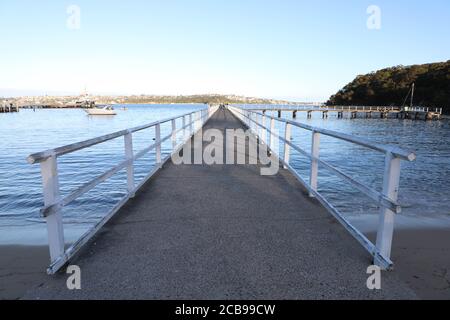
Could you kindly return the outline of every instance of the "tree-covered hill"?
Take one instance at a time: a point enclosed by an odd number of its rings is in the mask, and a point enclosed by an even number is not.
[[[446,62],[407,66],[400,66],[384,69],[364,75],[360,75],[336,94],[331,97],[327,103],[329,105],[355,105],[378,106],[401,106],[411,87],[412,83],[415,83],[414,106],[439,107],[444,108],[444,112],[450,114],[450,60]]]

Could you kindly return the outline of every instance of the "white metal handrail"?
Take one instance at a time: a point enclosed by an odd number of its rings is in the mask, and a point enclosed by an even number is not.
[[[332,111],[365,112],[400,112],[404,111],[411,112],[423,112],[427,113],[429,112],[442,114],[444,108],[417,107],[408,107],[382,106],[331,106],[323,105],[319,106],[313,105],[303,105],[295,106],[285,105],[287,106],[279,105],[281,106],[262,107],[248,108],[248,110],[257,111],[257,110],[266,111],[277,111],[281,110],[286,111],[302,111],[300,110],[309,111]]]
[[[335,111],[394,111],[400,111],[402,107],[384,106],[335,106],[319,105],[321,106],[315,105],[304,105],[294,106],[296,105],[291,106],[287,105],[288,106],[279,105],[281,106],[261,107],[249,108],[247,109],[255,111],[257,110],[276,111],[281,109],[287,111],[303,110],[312,111],[328,111],[326,110]]]
[[[51,263],[47,271],[50,274],[54,274],[72,258],[79,250],[85,244],[89,241],[102,226],[106,224],[110,219],[162,166],[177,151],[178,146],[183,144],[195,134],[216,111],[216,107],[209,108],[154,122],[130,129],[124,130],[76,143],[48,150],[30,155],[27,159],[30,164],[40,163],[43,182],[44,206],[41,210],[42,216],[46,219]],[[65,249],[64,231],[62,219],[62,208],[125,168],[127,175],[127,194],[96,224],[67,249]],[[125,156],[126,160],[76,189],[63,198],[60,197],[59,182],[57,163],[58,157],[124,136]],[[134,180],[134,162],[154,149],[156,156],[155,166],[137,186]],[[155,143],[134,154],[133,149],[133,140],[132,133],[155,127]],[[161,145],[170,138],[172,142],[172,153],[162,160]],[[161,138],[161,124],[171,122],[171,132],[168,136]],[[177,145],[177,134],[184,131],[184,142]],[[182,119],[182,126],[177,129],[176,124],[177,119]]]
[[[394,224],[394,215],[400,212],[401,208],[397,202],[400,176],[400,160],[414,161],[416,157],[415,153],[393,146],[379,144],[357,137],[325,129],[314,127],[294,121],[275,117],[247,109],[231,106],[229,110],[258,136],[265,142],[268,134],[269,149],[273,150],[275,138],[284,143],[284,153],[283,157],[278,156],[285,168],[292,172],[295,177],[306,187],[312,197],[316,198],[372,255],[376,264],[385,269],[389,269],[393,264],[390,258]],[[318,192],[318,176],[319,164],[347,182],[367,196],[380,206],[380,219],[377,234],[376,244],[371,243],[369,239],[352,225],[341,213]],[[363,184],[320,158],[320,138],[321,134],[356,144],[385,154],[385,168],[383,180],[383,191],[379,192]],[[308,184],[290,164],[290,148],[294,149],[311,160],[310,177]],[[292,126],[307,130],[312,132],[311,154],[291,142]],[[285,124],[285,134],[283,138],[275,132],[275,120]],[[270,127],[266,126],[266,119],[270,119]]]
[[[420,107],[404,107],[403,111],[414,112],[429,112],[438,113],[442,115],[443,112],[443,108],[438,108]]]

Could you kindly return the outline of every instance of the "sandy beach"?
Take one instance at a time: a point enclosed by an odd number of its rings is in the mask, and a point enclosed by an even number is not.
[[[409,285],[421,299],[441,299],[450,300],[450,229],[405,229],[395,231],[394,235],[392,255],[391,257],[395,264],[394,270],[403,281]],[[374,238],[373,233],[370,238]]]
[[[450,299],[450,229],[412,229],[410,230],[397,230],[394,238],[392,258],[395,263],[395,273],[422,299]],[[0,246],[0,299],[20,299],[26,291],[43,283],[48,276],[45,271],[49,261],[48,247],[42,246]],[[368,236],[373,239],[374,234]]]

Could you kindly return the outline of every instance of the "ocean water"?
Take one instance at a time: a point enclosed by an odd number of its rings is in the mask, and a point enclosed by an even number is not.
[[[397,217],[397,226],[409,228],[436,227],[448,227],[450,223],[450,120],[430,121],[417,120],[347,118],[339,119],[332,112],[327,119],[322,119],[322,112],[313,113],[311,119],[307,119],[306,112],[299,112],[294,120],[291,112],[283,112],[281,117],[314,126],[361,137],[377,143],[393,145],[416,152],[417,158],[414,162],[402,161],[399,196],[402,212]],[[320,158],[366,185],[381,192],[384,169],[384,155],[376,151],[321,134],[320,145]],[[377,229],[379,208],[369,198],[323,167],[319,166],[318,189],[331,203],[362,231],[373,231]],[[308,183],[310,171],[310,160],[291,148],[291,164]],[[312,132],[292,126],[292,141],[304,150],[311,152]],[[275,121],[277,131],[284,137],[284,124]],[[277,112],[266,112],[270,115],[277,116]],[[284,146],[280,145],[279,149],[282,153]]]
[[[205,105],[132,105],[123,110],[117,105],[118,116],[109,117],[89,117],[80,109],[54,110],[22,110],[18,113],[0,114],[0,244],[39,244],[46,243],[45,223],[38,213],[43,204],[41,179],[39,165],[30,165],[25,160],[29,154],[166,118],[202,109]],[[430,122],[392,119],[338,119],[333,116],[323,120],[318,112],[310,119],[306,119],[306,114],[300,112],[296,120],[307,124],[363,137],[376,142],[393,144],[417,152],[416,162],[402,162],[400,201],[404,208],[401,216],[415,219],[417,227],[432,221],[438,223],[450,221],[450,124],[448,120]],[[75,188],[106,171],[124,159],[123,139],[120,138],[61,157],[58,162],[60,177],[61,195],[66,195]],[[65,230],[68,241],[75,239],[90,226],[101,218],[126,192],[125,171],[123,170],[64,209]],[[377,152],[332,138],[323,136],[321,140],[321,157],[342,170],[375,189],[381,190],[384,162],[383,155]],[[337,177],[320,167],[319,176],[319,190],[343,213],[358,224],[375,226],[378,209],[369,199]],[[153,142],[154,129],[148,129],[133,135],[133,146],[136,153]],[[154,152],[150,153],[135,163],[135,177],[137,181],[143,178],[154,164]],[[309,152],[311,143],[311,132],[294,127],[292,136],[295,143]],[[307,181],[309,176],[309,161],[292,149],[291,162]],[[172,145],[169,139],[162,147],[163,154],[169,154]],[[170,133],[170,122],[161,127],[163,137]],[[292,118],[292,114],[285,112],[282,117]],[[282,134],[285,127],[280,125],[279,129]],[[176,126],[181,127],[181,119]]]
[[[122,106],[116,106],[117,116],[89,116],[81,109],[51,109],[22,110],[18,113],[0,114],[0,244],[39,244],[46,243],[46,230],[44,221],[40,216],[39,210],[43,206],[42,185],[39,164],[29,165],[25,159],[29,154],[96,137],[102,135],[203,109],[205,105],[185,104],[187,105],[127,105],[127,110],[122,110]],[[60,157],[58,161],[58,167],[61,196],[66,195],[78,187],[105,172],[125,159],[124,150],[124,139],[121,137],[116,139]],[[109,211],[126,193],[126,174],[123,170],[64,208],[64,221],[66,237],[69,241],[74,240]],[[155,161],[155,153],[153,151],[135,162],[135,180],[137,184],[152,168]],[[133,134],[133,148],[136,153],[153,143],[155,135],[154,127]],[[161,125],[161,138],[170,135],[171,122]],[[170,139],[162,145],[163,156],[171,153],[171,143]],[[178,129],[183,125],[180,118],[177,122]]]

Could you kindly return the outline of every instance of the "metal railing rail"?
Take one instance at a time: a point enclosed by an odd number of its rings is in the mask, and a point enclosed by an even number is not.
[[[314,127],[294,121],[276,117],[246,109],[230,106],[230,111],[247,126],[257,136],[268,142],[268,146],[272,151],[276,139],[284,143],[284,157],[277,155],[282,163],[305,187],[309,192],[311,197],[315,197],[363,246],[373,257],[376,264],[385,269],[391,268],[393,264],[390,258],[395,214],[401,212],[401,206],[397,203],[400,174],[400,160],[414,161],[416,157],[415,153],[393,146],[379,144],[357,137],[325,129]],[[318,175],[319,165],[321,165],[366,195],[380,207],[380,219],[377,234],[376,244],[372,243],[367,237],[358,230],[322,195],[318,191]],[[361,183],[332,165],[320,158],[320,138],[321,134],[356,144],[385,154],[385,165],[383,181],[383,191],[379,192]],[[291,148],[297,151],[311,160],[309,183],[289,164]],[[310,153],[291,142],[291,134],[293,126],[312,132],[312,144]],[[285,133],[284,138],[275,132],[275,120],[285,125]],[[266,120],[270,120],[270,127],[265,126]],[[270,138],[266,140],[268,134]]]
[[[258,111],[256,110],[272,111],[276,111],[280,110],[285,111],[328,111],[369,112],[399,112],[403,111],[414,112],[423,112],[425,113],[430,112],[435,113],[442,114],[444,108],[417,107],[407,107],[383,106],[331,106],[321,105],[323,106],[307,105],[291,106],[287,105],[285,106],[282,105],[278,106],[262,107],[248,108],[244,108],[247,110]]]
[[[217,109],[216,107],[209,107],[208,109],[204,109],[125,130],[120,131],[102,136],[30,155],[26,160],[31,164],[40,163],[43,183],[44,206],[41,210],[41,214],[46,220],[51,263],[47,270],[48,274],[54,274],[70,260],[96,233],[129,199],[134,197],[135,193],[170,159],[173,154],[201,128]],[[62,208],[75,200],[126,167],[127,177],[127,194],[96,224],[92,227],[67,249],[65,249],[64,231],[62,217]],[[125,156],[126,160],[76,189],[63,198],[60,197],[57,159],[61,156],[124,136]],[[145,178],[136,186],[134,179],[134,162],[154,149],[156,154],[155,165]],[[134,153],[133,148],[133,140],[132,133],[155,127],[155,142],[141,151]],[[172,140],[172,153],[162,160],[161,144],[170,139]],[[161,124],[171,122],[171,132],[168,136],[161,138]],[[177,145],[177,134],[183,131],[185,140]],[[176,124],[177,119],[182,119],[182,126],[177,129]]]
[[[437,113],[442,115],[443,111],[443,108],[438,108],[420,107],[405,107],[401,110],[403,111],[412,112],[422,112],[429,113],[427,112]]]
[[[244,108],[246,109],[255,111],[258,110],[275,111],[279,110],[292,111],[298,110],[298,111],[302,110],[311,111],[328,111],[326,110],[333,111],[372,111],[376,112],[377,111],[381,112],[394,111],[400,111],[401,109],[400,107],[384,106],[327,106],[321,105],[323,106],[313,105],[302,105],[298,106],[276,106],[266,107]]]

